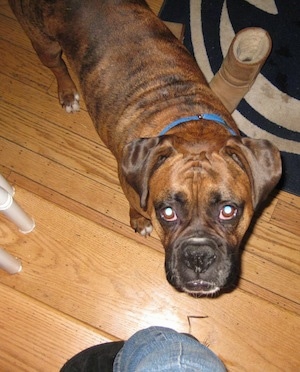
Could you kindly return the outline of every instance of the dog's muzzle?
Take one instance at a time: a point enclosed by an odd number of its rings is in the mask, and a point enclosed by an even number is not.
[[[170,254],[166,256],[166,272],[168,281],[177,289],[191,294],[206,295],[218,292],[225,284],[230,273],[231,263],[227,256],[225,246],[217,239],[202,237],[193,237],[188,239],[184,239],[169,250]]]
[[[182,260],[186,266],[188,268],[192,270],[196,273],[205,273],[211,266],[215,261],[217,257],[216,252],[217,248],[213,242],[207,242],[206,239],[201,239],[193,238],[186,242],[183,247],[181,257],[182,255]]]

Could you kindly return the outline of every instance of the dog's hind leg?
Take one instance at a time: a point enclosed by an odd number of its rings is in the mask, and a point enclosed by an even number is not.
[[[55,76],[57,81],[58,91],[58,97],[61,104],[69,114],[71,112],[79,111],[79,95],[76,88],[75,84],[70,76],[66,65],[62,58],[62,51],[60,46],[57,42],[49,41],[47,46],[45,49],[45,45],[42,46],[31,40],[34,48],[41,61],[44,65],[50,69]]]
[[[37,22],[31,23],[31,20],[36,18],[31,13],[32,9],[25,7],[21,0],[9,0],[10,6],[20,24],[31,41],[32,45],[36,52],[42,63],[52,71],[56,78],[58,87],[58,95],[61,105],[65,108],[67,112],[79,111],[79,95],[75,85],[69,74],[67,67],[62,58],[62,49],[58,42],[52,37],[48,35],[43,31],[41,31],[41,25],[38,26]]]

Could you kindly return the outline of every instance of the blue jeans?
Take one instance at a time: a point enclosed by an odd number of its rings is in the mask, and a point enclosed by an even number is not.
[[[193,338],[184,334],[179,333],[171,329],[162,327],[150,327],[136,333],[126,341],[123,347],[116,356],[113,367],[113,372],[152,372],[157,371],[162,372],[166,371],[173,372],[183,371],[196,372],[204,371],[205,372],[222,372],[226,371],[225,367],[218,357],[213,352]]]

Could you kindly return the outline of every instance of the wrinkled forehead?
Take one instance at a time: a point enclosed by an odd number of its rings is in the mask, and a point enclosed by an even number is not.
[[[234,161],[229,158],[225,159],[217,153],[208,154],[204,153],[197,156],[184,157],[180,154],[168,159],[153,175],[150,182],[154,184],[158,183],[161,187],[160,193],[163,198],[163,194],[175,189],[184,194],[191,196],[195,194],[205,197],[221,194],[223,198],[231,198],[236,194],[243,198],[249,194],[250,190],[250,182],[245,172]]]

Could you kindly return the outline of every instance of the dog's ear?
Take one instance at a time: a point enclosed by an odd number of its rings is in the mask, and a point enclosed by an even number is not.
[[[265,199],[278,182],[281,176],[282,171],[280,153],[278,149],[267,140],[258,140],[247,138],[238,139],[232,136],[227,142],[226,146],[221,150],[230,156],[247,174],[251,183],[253,192],[253,207],[256,208],[259,203]]]
[[[126,145],[124,149],[122,165],[121,166],[122,172],[127,182],[139,195],[141,208],[146,209],[148,196],[148,191],[149,181],[152,175],[164,162],[171,154],[175,152],[171,142],[167,136],[160,136],[162,137],[146,138],[141,138],[133,141]]]

